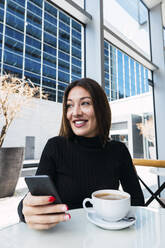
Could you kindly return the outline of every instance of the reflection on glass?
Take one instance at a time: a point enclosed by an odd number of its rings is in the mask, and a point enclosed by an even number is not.
[[[103,0],[104,14],[104,24],[108,27],[109,24],[119,31],[121,33],[126,37],[127,37],[127,40],[131,40],[138,48],[142,50],[144,55],[150,58],[150,52],[149,31],[148,11],[147,9],[140,0],[129,0],[125,1],[121,0]]]

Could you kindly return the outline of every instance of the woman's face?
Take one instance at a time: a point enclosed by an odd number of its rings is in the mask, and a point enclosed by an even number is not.
[[[97,135],[98,133],[96,119],[94,111],[93,104],[91,97],[88,91],[78,85],[70,90],[67,100],[67,119],[68,119],[73,132],[77,135],[80,136],[89,137],[93,137]]]

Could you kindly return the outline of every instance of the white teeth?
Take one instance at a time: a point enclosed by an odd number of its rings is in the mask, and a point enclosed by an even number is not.
[[[84,121],[75,121],[75,123],[79,125],[80,124],[84,123]]]

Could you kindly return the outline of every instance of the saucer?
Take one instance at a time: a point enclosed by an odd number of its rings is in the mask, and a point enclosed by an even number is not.
[[[122,220],[115,222],[110,222],[105,220],[101,218],[95,213],[87,213],[87,219],[92,223],[104,229],[113,230],[118,230],[126,228],[133,225],[136,221],[136,219],[131,221],[127,221],[122,219]]]

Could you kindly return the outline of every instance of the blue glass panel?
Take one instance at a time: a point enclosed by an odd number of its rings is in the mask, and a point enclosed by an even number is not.
[[[28,0],[33,3],[34,3],[40,7],[41,8],[42,8],[42,4],[43,0]]]
[[[59,31],[59,37],[61,40],[66,42],[67,43],[71,42],[70,41],[70,34],[67,33],[60,30]]]
[[[124,93],[123,78],[123,66],[122,55],[122,51],[121,53],[118,49],[117,53],[118,59],[118,85],[119,95],[119,99],[122,98],[124,98]]]
[[[130,85],[129,81],[130,83],[129,68],[129,57],[126,55],[124,55],[124,63],[125,69],[124,67],[125,71],[125,91],[126,97],[129,97],[130,95]]]
[[[104,49],[105,47],[108,51],[108,44],[105,40],[104,42]]]
[[[24,17],[25,9],[19,5],[14,1],[10,1],[12,0],[8,1],[7,10],[7,12],[9,12],[14,15],[18,17],[23,20],[24,20]]]
[[[36,75],[30,72],[30,73],[26,71],[25,70],[24,76],[25,74],[25,79],[28,80],[28,79],[31,80],[34,84],[39,86],[40,84],[40,75]]]
[[[41,17],[42,17],[42,9],[33,4],[28,1],[27,6],[27,8],[37,15]]]
[[[0,22],[3,22],[4,14],[4,10],[0,9]]]
[[[145,89],[144,80],[144,68],[141,64],[141,87],[142,93],[145,93]]]
[[[54,17],[45,12],[44,15],[44,19],[46,20],[53,25],[57,26],[57,19]]]
[[[41,68],[40,63],[38,63],[29,59],[26,58],[25,61],[25,70],[33,72],[37,74],[40,74],[40,66]]]
[[[81,49],[81,41],[73,37],[72,38],[72,45],[78,48],[79,49]]]
[[[0,34],[4,33],[3,32],[3,24],[0,23]]]
[[[135,89],[135,75],[134,64],[134,60],[132,59],[130,59],[130,63],[131,73],[131,96],[134,96],[136,94]]]
[[[104,49],[104,55],[109,56],[109,53],[107,49],[105,47]]]
[[[10,66],[10,65],[3,64],[3,73],[9,73],[16,76],[20,78],[22,77],[22,70],[18,68]]]
[[[60,82],[58,84],[58,89],[61,91],[65,91],[65,90],[68,85],[69,84],[67,84]]]
[[[53,46],[54,47],[56,47],[56,37],[45,32],[44,33],[44,42]]]
[[[106,56],[104,56],[104,63],[109,64],[109,58]]]
[[[59,19],[61,20],[65,23],[69,25],[70,25],[70,17],[69,17],[65,14],[61,12],[59,14]]]
[[[110,84],[109,86],[109,80],[106,80],[105,78],[105,87],[109,88]]]
[[[137,90],[137,94],[140,94],[140,80],[139,69],[139,65],[136,61],[136,84]]]
[[[106,73],[105,71],[105,79],[109,80],[109,73]]]
[[[81,24],[80,24],[72,19],[72,27],[78,31],[79,32],[81,32]]]
[[[81,77],[81,68],[77,67],[73,65],[72,66],[72,74],[78,77]]]
[[[72,29],[72,35],[76,37],[77,39],[81,40],[81,33],[78,32]]]
[[[26,45],[26,51],[25,49],[26,55],[26,57],[30,58],[38,62],[39,63],[41,63],[41,51],[36,49],[36,48]]]
[[[65,52],[65,53],[69,53],[70,52],[70,48],[69,44],[67,44],[64,42],[59,40],[59,49]]]
[[[58,74],[58,80],[64,82],[69,83],[69,74],[67,74],[63,72],[59,71]]]
[[[6,36],[5,41],[5,49],[7,49],[7,50],[15,53],[19,55],[22,55],[23,53],[23,43],[16,40],[12,38],[10,38]]]
[[[149,90],[148,77],[148,69],[145,68],[145,73],[146,87],[146,92],[150,91]]]
[[[63,102],[63,98],[64,92],[63,91],[59,91],[58,94],[58,102],[62,103]]]
[[[77,58],[81,59],[81,51],[77,49],[72,47],[72,55]]]
[[[43,64],[46,64],[54,68],[56,68],[56,57],[54,56],[52,56],[46,53],[44,53],[43,56]]]
[[[61,59],[69,62],[70,60],[70,56],[67,54],[60,51],[58,53],[58,57]]]
[[[0,6],[3,10],[4,6],[4,2],[6,2],[4,0],[0,0]]]
[[[25,6],[25,0],[15,0],[13,1],[23,6],[24,8]]]
[[[43,75],[50,78],[55,79],[56,79],[56,72],[55,68],[52,68],[46,65],[43,65]]]
[[[6,26],[6,35],[10,36],[8,37],[14,37],[12,38],[19,40],[17,41],[22,41],[23,43],[24,35],[23,34],[13,29]]]
[[[41,17],[38,16],[30,11],[27,11],[27,22],[33,24],[35,26],[39,27],[41,30],[42,26],[42,21]]]
[[[56,80],[51,79],[43,76],[42,79],[42,85],[45,86],[50,87],[56,89]]]
[[[45,11],[46,11],[51,14],[53,15],[51,16],[57,17],[57,10],[53,5],[48,3],[49,2],[45,2]]]
[[[2,52],[1,45],[0,47],[0,61],[1,63],[1,58]],[[0,67],[1,69],[1,64]]]
[[[36,48],[41,49],[41,42],[31,37],[30,38],[27,34],[26,39],[26,44],[27,44],[31,46]]]
[[[59,28],[69,33],[70,31],[70,27],[69,26],[65,24],[60,21],[59,24]]]
[[[105,72],[109,73],[109,65],[108,65],[104,63],[104,68]]]
[[[9,13],[7,13],[6,18],[6,23],[10,26],[16,28],[16,29],[22,31],[23,33],[24,29],[24,22],[25,21],[21,20],[15,16]]]
[[[72,82],[80,78],[77,77],[72,75]]]
[[[43,49],[45,52],[50,54],[56,56],[56,49],[52,47],[51,47],[48,45],[44,44],[44,48]]]
[[[10,65],[14,66],[15,67],[22,68],[23,57],[16,55],[18,54],[14,54],[10,52],[9,52],[6,50],[5,49],[4,56],[4,63]]]
[[[44,23],[44,31],[45,31],[55,36],[57,35],[57,30],[56,26],[52,24],[47,22],[46,20]]]
[[[29,23],[28,24],[26,28],[27,35],[28,33],[29,35],[34,37],[40,40],[41,40],[41,29],[35,27]]]
[[[58,62],[58,67],[61,71],[68,72],[69,74],[69,69],[70,69],[69,65],[70,64],[64,61],[59,59]]]
[[[43,92],[48,95],[48,100],[55,101],[56,101],[56,91],[54,89],[48,88],[46,87],[47,86],[43,87]]]
[[[80,67],[82,66],[82,62],[80,60],[73,57],[72,58],[72,64],[73,64]],[[68,59],[68,61],[69,61],[69,60]]]

